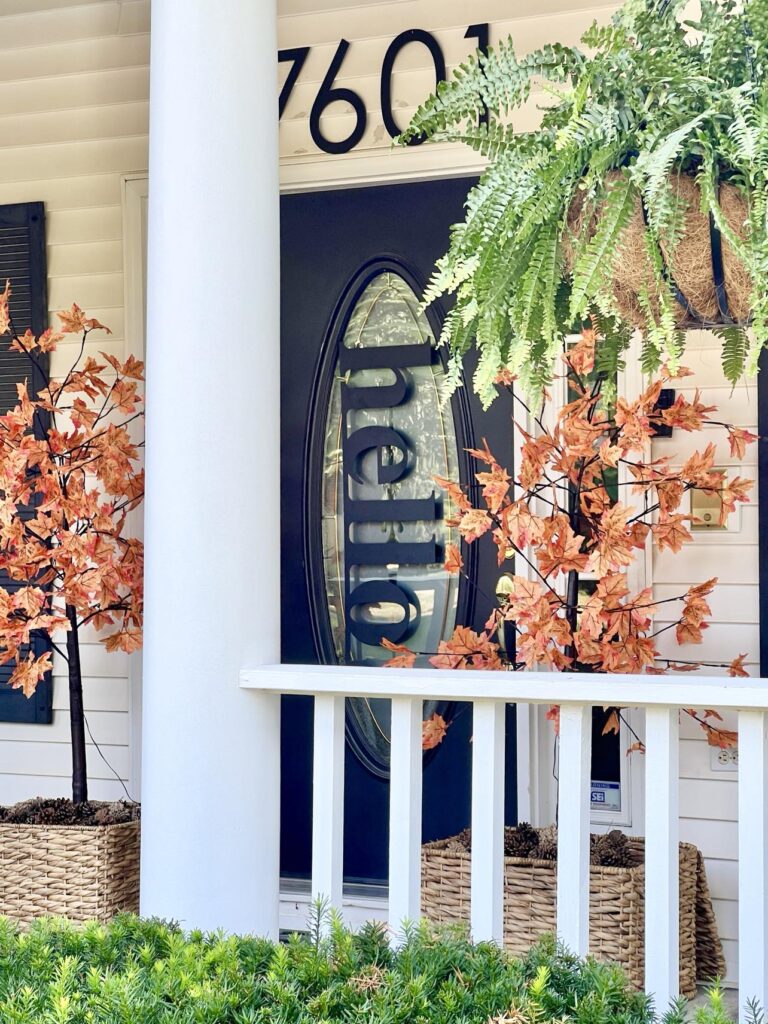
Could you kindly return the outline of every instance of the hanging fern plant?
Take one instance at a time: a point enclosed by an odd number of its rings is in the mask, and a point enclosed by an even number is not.
[[[459,382],[461,357],[474,344],[481,354],[474,384],[486,404],[495,394],[494,380],[502,367],[518,376],[527,392],[535,395],[548,383],[564,338],[589,317],[597,322],[603,339],[598,360],[611,380],[635,328],[643,332],[643,367],[650,373],[665,361],[674,369],[683,350],[685,329],[709,326],[723,337],[723,370],[731,383],[756,372],[760,352],[768,343],[768,0],[701,0],[701,17],[694,23],[682,19],[683,0],[629,0],[606,28],[593,25],[581,39],[586,50],[554,44],[518,58],[511,39],[494,51],[470,59],[419,108],[401,140],[463,141],[488,160],[488,168],[467,198],[465,221],[453,227],[449,250],[439,262],[425,297],[428,302],[446,293],[456,297],[443,330],[452,355],[452,387]],[[509,118],[543,86],[548,98],[536,132],[515,133]]]

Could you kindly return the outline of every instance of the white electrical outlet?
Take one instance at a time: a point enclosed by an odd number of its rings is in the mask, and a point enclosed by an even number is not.
[[[738,747],[727,748],[729,749],[710,748],[710,764],[711,770],[718,772],[734,772],[738,770]]]

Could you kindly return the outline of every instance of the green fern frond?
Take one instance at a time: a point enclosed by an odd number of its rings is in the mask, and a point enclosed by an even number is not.
[[[607,191],[602,211],[594,235],[576,262],[574,269],[570,311],[572,319],[584,316],[595,295],[603,289],[611,272],[621,234],[628,223],[635,209],[638,194],[630,176],[625,173],[613,181]]]
[[[724,374],[727,380],[733,384],[737,383],[744,371],[748,345],[748,340],[745,329],[737,326],[724,326],[714,328],[714,333],[723,340],[723,345],[721,359]]]
[[[439,262],[423,298],[426,304],[448,294],[456,298],[440,335],[451,351],[446,389],[460,385],[459,359],[476,347],[480,363],[475,381],[485,403],[491,395],[490,376],[500,362],[519,372],[522,386],[536,392],[549,380],[562,335],[589,311],[605,319],[597,360],[611,373],[622,361],[637,312],[621,312],[611,276],[617,249],[640,194],[647,214],[645,245],[652,274],[634,297],[644,325],[643,364],[648,371],[666,359],[674,369],[685,343],[676,321],[680,314],[659,245],[673,250],[684,235],[689,190],[676,188],[675,176],[694,176],[700,187],[702,210],[711,217],[751,281],[752,333],[724,337],[724,368],[729,379],[754,369],[768,337],[768,0],[702,0],[696,22],[685,21],[685,0],[627,0],[608,25],[594,25],[582,36],[583,49],[552,44],[520,57],[510,39],[488,54],[471,56],[417,111],[402,141],[425,135],[430,139],[464,143],[490,163],[467,199],[464,221],[451,229],[449,249]],[[744,230],[728,222],[719,202],[720,182],[726,178],[746,200]],[[530,100],[534,88],[547,91],[537,130],[522,135],[514,129],[515,115]],[[569,214],[575,194],[585,201],[584,214],[576,225]],[[478,121],[486,107],[490,114],[487,125]]]

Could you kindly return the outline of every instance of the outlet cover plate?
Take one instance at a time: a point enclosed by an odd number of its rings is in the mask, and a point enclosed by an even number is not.
[[[710,766],[712,771],[719,772],[734,772],[738,771],[738,747],[724,749],[714,748],[710,748]]]

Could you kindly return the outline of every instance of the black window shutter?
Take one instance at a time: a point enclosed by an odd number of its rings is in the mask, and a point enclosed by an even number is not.
[[[44,208],[43,202],[0,205],[0,291],[8,279],[11,283],[10,311],[15,329],[22,335],[29,327],[37,336],[47,328],[47,283]],[[48,677],[41,681],[32,697],[27,699],[20,690],[13,689],[7,684],[13,667],[9,665],[0,665],[0,722],[16,722],[50,724],[52,720],[52,679]],[[24,354],[10,351],[8,335],[0,338],[0,414],[4,414],[17,404],[17,383],[27,380],[31,394],[36,392],[44,381],[34,372],[31,362]],[[0,586],[16,586],[4,574],[0,574]],[[38,651],[35,643],[36,654],[46,649],[41,640]]]

